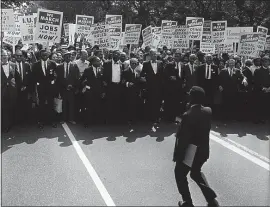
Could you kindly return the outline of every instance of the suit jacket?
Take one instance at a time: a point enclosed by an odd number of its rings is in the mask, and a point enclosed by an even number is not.
[[[107,84],[112,83],[112,61],[114,60],[110,60],[103,63],[103,72],[104,80]],[[122,80],[122,72],[124,71],[124,67],[121,63],[121,61],[119,61],[121,73],[121,82]]]
[[[90,90],[87,89],[87,91],[91,93],[92,95],[100,97],[103,92],[105,92],[103,82],[104,81],[102,73],[100,69],[95,76],[94,69],[91,65],[91,67],[85,69],[83,74],[80,79],[80,85],[81,89],[85,87],[85,86],[89,86],[90,88]]]
[[[164,73],[163,64],[162,62],[157,60],[157,73],[155,74],[151,64],[151,61],[148,61],[143,63],[143,67],[141,73],[141,77],[145,77],[146,79],[146,88],[149,93],[153,94],[158,94],[162,93],[164,81]]]
[[[174,63],[170,63],[165,66],[164,71],[164,81],[166,93],[168,95],[177,94],[181,92],[183,88],[183,76],[184,64],[180,63],[181,67],[181,72],[179,76],[179,68],[177,68],[176,62]],[[172,76],[173,76],[177,79],[176,80],[172,80],[171,77]]]
[[[31,68],[29,63],[25,62],[23,62],[22,65],[23,80],[21,74],[19,73],[18,86],[18,91],[21,92],[21,89],[24,87],[26,87],[25,92],[29,92],[28,93],[32,92],[31,90],[32,84],[31,86],[32,82],[32,73]],[[19,70],[18,66],[17,68],[16,66],[18,73],[19,71]]]
[[[180,125],[176,134],[176,139],[174,152],[173,159],[175,161],[183,161],[185,156],[186,150],[189,144],[193,144],[197,146],[197,152],[195,155],[195,159],[199,159],[205,162],[209,157],[209,135],[211,127],[211,117],[212,113],[211,108],[207,107],[203,107],[202,105],[192,105],[188,111],[184,113],[182,121]]]
[[[183,78],[185,83],[185,87],[184,89],[186,92],[190,92],[189,91],[192,87],[192,86],[196,85],[196,67],[194,63],[194,69],[192,75],[191,73],[191,69],[189,65],[190,64],[185,64],[183,70]]]
[[[211,65],[211,79],[206,79],[206,64],[202,64],[197,68],[196,75],[197,85],[203,88],[205,89],[203,90],[209,90],[216,91],[218,88],[218,67],[212,64]]]
[[[57,94],[56,88],[55,85],[56,76],[55,75],[56,70],[56,66],[55,62],[51,61],[52,60],[47,60],[47,65],[46,76],[44,73],[42,69],[41,60],[33,64],[32,68],[33,84],[33,90],[35,93],[35,87],[37,87],[37,92],[39,97],[52,96],[56,96]]]
[[[258,92],[262,92],[263,87],[268,87],[266,88],[270,87],[270,72],[269,68],[268,70],[263,68],[263,67],[260,68],[255,70],[254,75],[254,91]]]
[[[73,63],[70,62],[69,71],[68,75],[65,79],[65,72],[64,63],[61,64],[56,67],[56,75],[57,73],[56,83],[57,89],[61,96],[62,96],[65,90],[67,89],[68,85],[72,85],[73,88],[71,89],[74,93],[78,88],[79,84],[79,79],[80,73],[77,64]]]
[[[243,75],[247,78],[248,86],[246,89],[249,91],[251,91],[253,87],[253,75],[251,70],[247,67],[243,67],[242,70]]]
[[[219,86],[220,84],[223,88],[222,94],[226,96],[236,95],[237,92],[240,91],[243,79],[244,79],[244,76],[239,69],[234,68],[234,71],[231,77],[227,68],[221,71],[219,75]]]
[[[20,76],[16,68],[16,64],[9,62],[9,77],[6,76],[2,66],[1,67],[1,95],[2,101],[1,99],[2,107],[2,108],[7,107],[9,107],[10,103],[10,99],[14,103],[17,97],[18,89],[18,85],[20,77]],[[15,86],[14,88],[11,84],[11,81],[14,77],[15,81]]]
[[[140,79],[140,74],[135,72],[129,67],[127,69],[123,71],[123,84],[126,89],[127,95],[135,96],[139,96],[142,85]],[[127,84],[128,83],[132,83],[135,84],[131,87],[128,87]]]

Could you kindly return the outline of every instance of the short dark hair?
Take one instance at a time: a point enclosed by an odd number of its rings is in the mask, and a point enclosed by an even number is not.
[[[205,93],[204,89],[198,86],[193,86],[190,91],[189,93],[190,97],[190,100],[191,104],[203,104],[204,102],[205,97]]]

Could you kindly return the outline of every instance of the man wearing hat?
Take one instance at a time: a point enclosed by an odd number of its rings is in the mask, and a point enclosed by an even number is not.
[[[256,111],[256,123],[265,123],[266,120],[269,119],[270,115],[270,69],[269,67],[270,63],[270,59],[267,55],[262,58],[262,66],[254,72],[254,93],[255,91],[257,97],[256,100],[257,104]]]
[[[74,117],[75,105],[74,107],[75,98],[75,94],[78,89],[80,73],[78,68],[76,64],[71,62],[71,53],[67,50],[64,54],[63,59],[64,57],[64,62],[61,64],[57,66],[56,71],[57,76],[56,83],[58,95],[63,99],[62,105],[63,115],[62,120],[67,121],[68,121],[73,124],[75,124]]]
[[[201,169],[203,165],[209,158],[209,137],[211,126],[211,117],[212,113],[211,108],[202,106],[205,97],[205,93],[202,88],[197,86],[193,86],[190,91],[190,107],[188,111],[184,113],[181,123],[176,134],[176,139],[173,160],[176,164],[175,169],[175,177],[179,193],[181,194],[183,201],[178,203],[179,206],[191,207],[194,206],[192,200],[188,185],[187,174],[191,171],[190,176],[197,184],[200,188],[207,202],[209,207],[214,207],[219,206],[215,198],[218,196],[215,193],[210,187]],[[194,156],[193,162],[189,163],[185,157],[189,155]],[[190,153],[192,148],[195,150],[194,154]]]
[[[56,95],[56,89],[55,85],[56,75],[56,63],[53,61],[49,60],[49,52],[44,49],[42,49],[41,51],[40,49],[40,54],[41,60],[33,64],[32,68],[33,86],[33,90],[35,95],[33,95],[33,101],[37,103],[38,105],[38,124],[39,128],[43,128],[44,124],[44,122],[49,122],[55,129],[57,126],[55,121],[54,102],[54,98]]]

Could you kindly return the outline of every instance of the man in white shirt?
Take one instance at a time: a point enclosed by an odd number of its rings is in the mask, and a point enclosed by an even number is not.
[[[82,75],[85,69],[89,67],[89,61],[87,60],[88,56],[88,54],[86,50],[81,50],[81,55],[80,59],[76,60],[75,59],[75,63],[76,63],[78,67],[80,72],[80,76]]]
[[[121,122],[123,119],[123,100],[122,102],[123,96],[123,86],[121,85],[122,77],[122,73],[124,69],[120,62],[120,52],[118,51],[114,51],[112,61],[109,61],[105,62],[103,66],[104,70],[103,75],[104,73],[104,78],[105,84],[107,87],[107,96],[108,122],[114,123],[117,122]]]
[[[33,82],[34,89],[35,95],[33,95],[34,98],[37,97],[37,99],[33,100],[38,106],[38,126],[42,129],[44,125],[45,124],[43,123],[48,121],[55,129],[57,127],[55,118],[54,103],[54,99],[57,95],[56,84],[55,86],[56,74],[56,64],[55,62],[48,59],[49,55],[49,51],[42,49],[41,51],[40,49],[40,54],[41,60],[33,64],[32,68]]]

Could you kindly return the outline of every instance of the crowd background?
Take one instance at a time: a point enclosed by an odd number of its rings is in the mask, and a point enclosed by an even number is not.
[[[173,50],[169,49],[165,46],[156,51],[149,48],[141,48],[142,42],[131,49],[129,44],[119,51],[100,50],[98,45],[84,45],[83,37],[73,45],[66,46],[66,40],[63,36],[60,44],[55,44],[48,48],[38,44],[30,45],[26,47],[19,42],[13,51],[13,47],[2,42],[1,55],[2,75],[1,81],[2,97],[2,130],[7,131],[15,124],[25,123],[27,119],[37,122],[42,129],[44,122],[50,122],[55,128],[57,123],[68,120],[72,123],[81,122],[85,125],[123,122],[131,124],[136,121],[149,120],[156,126],[160,120],[172,122],[185,111],[188,106],[188,97],[189,89],[194,85],[200,85],[206,92],[205,105],[211,106],[214,112],[214,117],[222,120],[227,119],[248,120],[263,124],[269,117],[269,89],[270,85],[269,60],[269,51],[261,52],[260,57],[252,60],[224,53],[210,55],[201,53],[196,47],[185,51]],[[133,23],[142,24],[143,28],[150,25],[155,26],[160,25],[162,19],[176,20],[180,24],[185,24],[186,16],[199,16],[212,21],[226,19],[229,26],[251,26],[255,28],[260,25],[270,28],[269,10],[270,6],[270,1],[234,0],[224,1],[220,0],[164,1],[139,1],[135,0],[121,1],[16,1],[10,0],[1,2],[2,8],[13,8],[19,12],[27,15],[36,12],[38,8],[42,8],[63,11],[64,17],[63,22],[73,23],[76,14],[93,15],[97,22],[104,21],[106,14],[121,14],[123,18],[123,25]],[[7,63],[12,69],[9,75],[6,69]],[[210,73],[207,72],[210,64]],[[43,77],[43,70],[46,77]]]

